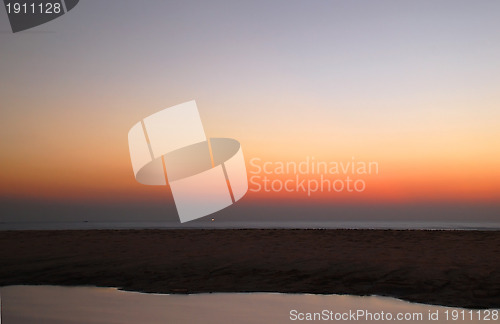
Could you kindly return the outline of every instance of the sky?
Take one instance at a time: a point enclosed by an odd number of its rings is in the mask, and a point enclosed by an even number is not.
[[[0,221],[91,220],[150,219],[172,221],[177,218],[169,187],[144,186],[134,181],[127,142],[127,131],[141,119],[165,108],[195,99],[208,137],[230,137],[240,141],[249,172],[253,157],[263,162],[297,162],[313,157],[318,161],[377,161],[379,173],[356,176],[367,184],[364,192],[277,192],[249,191],[243,199],[216,216],[232,219],[328,219],[430,219],[480,221],[500,221],[500,29],[499,1],[152,1],[144,2],[127,0],[113,1],[82,0],[71,12],[42,26],[12,34],[5,10],[0,10],[0,195],[3,210]],[[295,179],[295,174],[269,174],[269,179]]]

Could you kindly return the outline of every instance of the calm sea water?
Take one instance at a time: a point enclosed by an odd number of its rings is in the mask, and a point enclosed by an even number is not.
[[[366,297],[343,295],[282,294],[274,293],[223,293],[188,295],[167,295],[126,292],[111,288],[40,286],[9,286],[0,288],[2,308],[2,319],[5,324],[32,323],[86,323],[90,324],[105,323],[240,323],[287,323],[306,322],[300,319],[310,317],[318,322],[342,322],[377,323],[383,322],[410,323],[472,323],[497,322],[498,310],[472,310],[411,303],[392,298],[374,296]]]
[[[500,230],[500,222],[481,223],[467,222],[407,222],[385,221],[365,222],[340,222],[336,221],[326,222],[314,222],[309,221],[299,222],[267,222],[263,221],[255,222],[220,222],[216,220],[212,221],[203,220],[182,224],[175,222],[64,222],[0,222],[0,230],[57,230],[80,229],[197,229],[202,228],[206,229],[215,228],[223,229],[252,228],[266,228],[285,229],[300,228],[317,229],[321,228],[328,229],[407,229],[430,230]]]

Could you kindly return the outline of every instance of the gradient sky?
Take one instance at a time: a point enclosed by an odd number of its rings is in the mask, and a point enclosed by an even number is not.
[[[308,208],[321,206],[326,215],[340,218],[337,207],[366,205],[397,206],[403,212],[391,218],[404,220],[415,206],[471,206],[470,213],[440,215],[443,219],[488,220],[500,221],[500,43],[500,1],[146,1],[101,1],[83,0],[70,13],[41,26],[13,35],[4,9],[0,10],[0,196],[5,210],[3,220],[65,219],[83,206],[95,206],[91,213],[115,214],[132,205],[139,220],[144,207],[170,205],[166,219],[176,218],[168,188],[142,186],[134,180],[128,150],[127,131],[139,120],[166,107],[196,99],[207,136],[239,139],[247,162],[255,156],[267,161],[300,161],[309,156],[326,161],[378,161],[380,175],[366,177],[367,188],[364,193],[319,195],[250,193],[230,211],[236,218],[257,205],[287,206],[292,202]],[[163,219],[161,206],[158,210],[153,218]]]

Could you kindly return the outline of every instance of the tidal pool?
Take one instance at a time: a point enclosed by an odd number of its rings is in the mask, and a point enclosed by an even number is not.
[[[498,310],[474,310],[410,303],[393,298],[374,296],[365,297],[342,295],[285,294],[273,293],[222,293],[183,295],[151,294],[122,291],[112,288],[41,286],[9,286],[0,288],[1,302],[1,324],[26,323],[162,323],[291,323],[302,322],[348,322],[371,323],[376,322],[427,323],[482,323],[486,321],[498,321]]]

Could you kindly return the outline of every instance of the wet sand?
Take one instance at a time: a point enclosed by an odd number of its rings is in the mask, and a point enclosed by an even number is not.
[[[0,286],[25,284],[64,285],[88,285],[106,287],[118,287],[125,290],[161,293],[236,292],[269,292],[370,295],[392,296],[410,301],[432,304],[473,308],[500,308],[500,232],[484,231],[305,230],[86,230],[64,231],[0,231]]]

